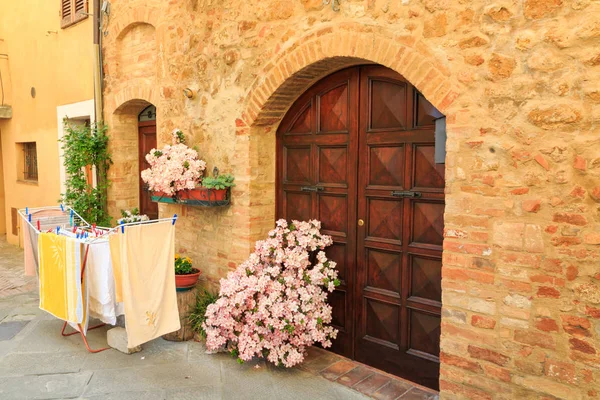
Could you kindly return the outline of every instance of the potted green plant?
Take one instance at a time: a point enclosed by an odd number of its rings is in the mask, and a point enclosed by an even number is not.
[[[201,274],[201,270],[192,267],[192,260],[188,257],[182,257],[178,254],[176,254],[174,263],[175,269],[175,273],[176,289],[189,289],[193,288],[196,284]]]
[[[202,186],[200,192],[199,191],[200,200],[213,201],[221,201],[227,199],[227,193],[230,189],[230,188],[235,186],[234,182],[234,177],[230,174],[224,174],[222,175],[218,175],[214,177],[204,177],[201,182]]]

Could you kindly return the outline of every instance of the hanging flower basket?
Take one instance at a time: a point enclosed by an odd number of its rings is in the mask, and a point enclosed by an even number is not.
[[[160,193],[157,197],[172,197],[177,195],[181,191],[193,189],[201,180],[206,166],[206,162],[199,158],[198,152],[194,149],[189,147],[185,144],[185,139],[184,134],[177,129],[172,132],[173,144],[164,146],[161,150],[153,149],[145,156],[146,160],[150,165],[150,168],[143,170],[141,173],[142,180],[148,185],[149,190]]]
[[[162,192],[152,192],[152,201],[157,202],[173,204],[182,204],[192,206],[215,207],[230,205],[230,189],[209,189],[207,188],[199,187],[191,190],[184,190],[177,192],[175,196],[169,195]]]

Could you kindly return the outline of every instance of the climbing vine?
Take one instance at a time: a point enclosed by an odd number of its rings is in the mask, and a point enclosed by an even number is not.
[[[100,226],[109,226],[111,219],[107,210],[107,191],[109,184],[107,173],[112,162],[108,147],[107,127],[101,123],[86,125],[71,124],[65,119],[65,134],[61,140],[64,153],[64,162],[66,170],[66,190],[61,195],[61,202],[72,207],[89,223],[94,223]],[[88,183],[86,172],[88,166],[95,167],[97,186]]]

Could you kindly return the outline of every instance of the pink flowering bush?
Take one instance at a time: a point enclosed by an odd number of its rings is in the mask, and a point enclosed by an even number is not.
[[[339,284],[335,262],[328,260],[323,250],[332,243],[331,237],[320,233],[320,222],[315,220],[304,222],[293,221],[289,226],[285,220],[279,220],[267,239],[256,243],[255,251],[247,260],[220,282],[219,300],[207,307],[206,320],[203,326],[207,336],[206,345],[209,350],[214,351],[226,345],[239,362],[251,360],[254,356],[263,357],[274,364],[291,367],[303,361],[306,348],[318,341],[324,347],[330,347],[337,334],[337,330],[327,324],[331,323],[332,311],[331,306],[327,304],[327,292],[331,292]]]
[[[186,146],[183,134],[179,129],[172,132],[173,140],[173,145],[167,145],[161,150],[153,149],[146,155],[146,159],[151,167],[141,172],[142,179],[148,186],[151,191],[162,192],[169,196],[173,196],[179,191],[187,189],[194,189],[201,180],[204,171],[206,167],[205,161],[199,159],[197,151]]]

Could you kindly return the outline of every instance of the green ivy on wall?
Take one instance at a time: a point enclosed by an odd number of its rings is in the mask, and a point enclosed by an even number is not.
[[[80,124],[70,124],[66,118],[64,122],[65,134],[61,140],[64,153],[64,162],[66,170],[66,192],[61,194],[61,202],[75,209],[88,223],[100,226],[110,226],[111,218],[108,214],[107,207],[107,190],[110,184],[107,177],[107,173],[112,162],[108,147],[107,127],[103,123],[91,124],[91,126]],[[86,167],[91,165],[95,167],[97,184],[95,187],[87,182]]]

